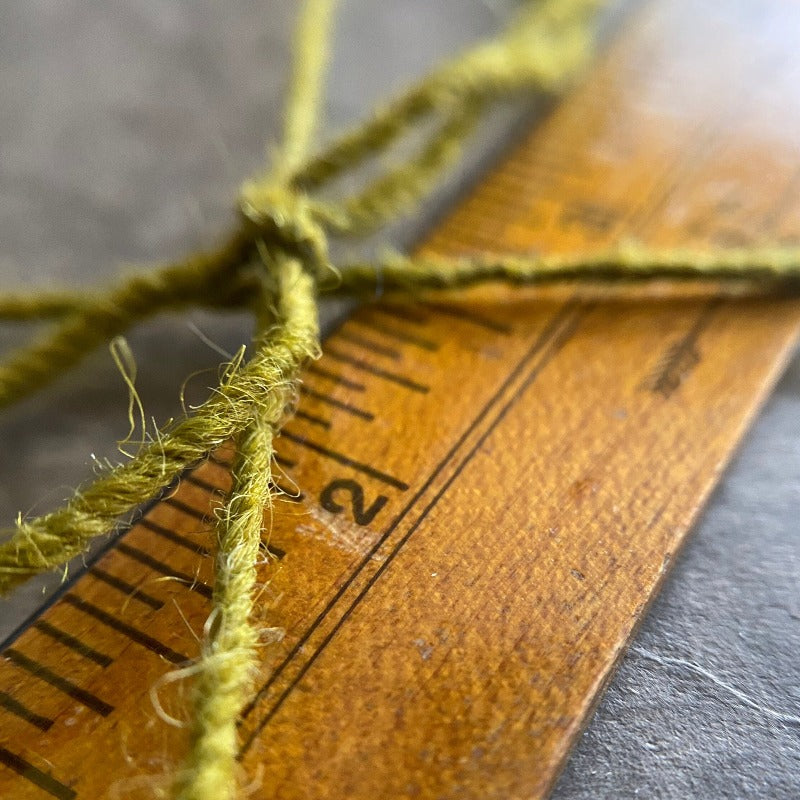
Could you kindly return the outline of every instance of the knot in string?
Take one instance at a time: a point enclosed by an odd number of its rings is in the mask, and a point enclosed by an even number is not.
[[[255,233],[257,238],[269,247],[277,248],[288,256],[297,258],[303,267],[319,285],[324,275],[334,271],[329,259],[327,235],[319,221],[314,203],[306,194],[287,185],[269,181],[250,180],[242,185],[239,196],[239,212],[246,227]]]

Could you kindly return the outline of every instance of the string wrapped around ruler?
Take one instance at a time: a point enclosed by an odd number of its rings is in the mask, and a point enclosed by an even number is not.
[[[733,277],[755,280],[795,279],[800,276],[800,250],[772,248],[713,251],[650,250],[634,244],[587,254],[442,259],[389,255],[363,264],[333,265],[329,255],[329,239],[364,236],[414,209],[456,160],[468,136],[493,102],[511,96],[562,92],[581,73],[591,57],[599,0],[542,0],[525,3],[507,31],[447,63],[317,155],[308,155],[315,134],[334,0],[307,0],[300,16],[282,146],[271,170],[242,184],[237,224],[219,247],[130,278],[110,290],[94,294],[42,293],[31,296],[0,296],[0,318],[8,320],[50,320],[54,326],[40,339],[0,363],[0,405],[10,404],[46,385],[98,346],[115,340],[134,324],[161,311],[198,307],[249,309],[255,318],[255,333],[246,357],[244,348],[225,369],[210,398],[191,415],[157,432],[132,458],[82,489],[62,508],[38,518],[19,519],[0,547],[0,591],[7,592],[35,574],[64,564],[84,551],[91,539],[110,530],[118,518],[134,511],[184,470],[227,441],[236,441],[232,489],[217,523],[213,601],[199,660],[184,669],[194,679],[189,752],[174,778],[175,795],[183,800],[224,800],[236,795],[236,722],[254,669],[257,634],[250,622],[265,509],[270,505],[272,444],[296,399],[298,376],[304,362],[319,355],[318,298],[325,293],[363,293],[376,289],[403,291],[456,287],[493,279],[519,284],[576,278]],[[319,189],[381,154],[424,124],[429,132],[415,152],[352,194],[337,200],[320,199]]]

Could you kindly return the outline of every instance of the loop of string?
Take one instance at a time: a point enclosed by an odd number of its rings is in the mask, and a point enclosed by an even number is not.
[[[477,123],[496,100],[535,93],[560,94],[589,63],[600,0],[527,0],[505,32],[448,62],[317,154],[308,155],[315,136],[334,0],[306,0],[300,15],[282,147],[270,172],[243,183],[238,200],[238,223],[219,247],[129,278],[114,288],[90,294],[70,292],[0,297],[0,320],[50,320],[54,325],[43,337],[0,362],[0,407],[22,399],[70,369],[96,347],[120,337],[133,325],[159,312],[197,307],[250,309],[257,322],[248,360],[234,359],[209,398],[191,415],[159,431],[130,458],[75,494],[64,507],[38,518],[19,519],[0,546],[0,592],[7,592],[33,575],[62,565],[83,552],[92,538],[110,530],[119,518],[134,511],[181,472],[227,441],[236,441],[232,491],[217,524],[213,605],[198,661],[189,671],[194,677],[188,754],[174,777],[174,794],[181,800],[231,800],[236,794],[236,723],[254,668],[258,636],[250,623],[265,511],[270,509],[272,443],[295,400],[300,369],[307,360],[319,356],[318,295],[325,292],[364,294],[378,287],[401,292],[457,287],[490,280],[527,284],[580,278],[625,279],[725,277],[770,284],[800,278],[800,250],[775,247],[716,251],[651,250],[630,242],[602,252],[566,255],[490,255],[463,259],[419,258],[390,254],[363,264],[333,265],[329,255],[330,238],[362,236],[415,209],[456,160]],[[399,139],[433,121],[416,152],[338,201],[318,199],[316,192],[388,151]]]

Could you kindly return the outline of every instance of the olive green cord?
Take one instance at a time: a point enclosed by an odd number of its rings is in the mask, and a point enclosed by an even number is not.
[[[571,0],[536,2],[527,1],[504,32],[495,39],[478,45],[436,69],[394,101],[377,109],[367,121],[342,136],[298,171],[295,177],[296,184],[308,191],[318,189],[343,173],[361,165],[369,158],[381,154],[398,139],[432,115],[457,113],[466,105],[491,101],[533,91],[559,94],[586,65],[593,50],[593,22],[596,11],[604,4],[601,0]]]
[[[281,419],[262,406],[237,436],[230,497],[217,526],[217,547],[211,617],[207,626],[193,692],[189,751],[174,787],[178,800],[232,800],[236,792],[235,770],[237,749],[236,720],[244,703],[256,662],[257,633],[250,623],[265,510],[270,503],[272,444]],[[281,166],[263,186],[280,189],[290,171],[304,156],[316,131],[319,100],[327,57],[326,42],[335,0],[308,0],[300,15],[296,41],[294,76],[287,103]],[[314,281],[298,260],[283,247],[271,254],[264,250],[262,257],[278,276],[277,298],[294,297],[294,308],[307,336],[290,361],[286,358],[281,366],[287,377],[278,393],[287,408],[287,395],[295,395],[302,361],[318,356],[319,339]],[[300,224],[296,216],[294,234],[298,243],[314,238],[310,246],[321,262],[326,262],[324,238],[310,223]],[[263,336],[271,328],[270,293],[263,279],[261,295],[254,301],[258,332]],[[245,213],[260,221],[262,212],[258,202],[264,189],[250,186],[243,190]],[[275,359],[276,350],[262,339],[255,355]],[[278,317],[277,326],[287,328],[291,319]]]
[[[231,474],[236,487],[224,511],[218,530],[214,593],[214,609],[208,623],[199,669],[193,689],[193,711],[190,732],[191,741],[189,754],[177,776],[176,795],[183,800],[233,797],[235,789],[236,717],[243,704],[243,692],[247,686],[258,643],[257,631],[248,623],[251,613],[265,508],[270,504],[270,482],[273,429],[259,420],[250,425],[237,439],[237,451]]]
[[[283,362],[281,369],[286,378],[264,391],[271,391],[276,401],[271,409],[264,407],[259,397],[256,415],[238,435],[231,493],[218,524],[212,612],[207,625],[192,695],[192,711],[189,753],[177,777],[176,794],[180,800],[228,799],[234,797],[236,784],[234,779],[237,747],[236,719],[243,705],[255,663],[257,634],[250,623],[265,511],[270,501],[272,442],[286,409],[296,392],[297,375],[302,362],[317,355],[318,339],[313,280],[294,259],[278,256],[279,296],[291,296],[294,300],[278,323],[278,329],[295,328],[303,334],[291,351],[278,352],[269,336],[270,314],[259,320],[259,328],[265,328],[258,352],[262,357]],[[265,293],[261,307],[267,309],[271,293]]]
[[[515,285],[528,285],[556,283],[574,280],[636,281],[666,278],[676,280],[719,279],[756,282],[763,286],[780,285],[800,279],[800,248],[763,247],[759,248],[734,248],[718,251],[684,248],[652,249],[635,242],[628,242],[612,248],[576,253],[531,255],[488,254],[463,258],[424,256],[412,257],[391,253],[366,263],[341,265],[341,281],[336,291],[343,293],[369,294],[377,291],[417,292],[426,289],[456,289],[490,281],[500,281]]]
[[[329,56],[329,45],[336,0],[306,0],[300,11],[295,37],[293,66],[289,91],[286,103],[282,149],[274,170],[274,181],[286,182],[303,162],[311,148],[318,126],[324,76]]]
[[[90,351],[147,317],[164,310],[190,306],[229,307],[242,302],[238,289],[250,268],[258,242],[286,248],[305,260],[318,277],[331,275],[325,244],[327,236],[363,235],[411,210],[436,186],[443,172],[455,161],[479,114],[493,101],[525,92],[557,92],[563,90],[588,62],[592,51],[592,19],[599,0],[550,0],[536,3],[528,1],[504,35],[471,50],[445,65],[355,131],[346,134],[319,155],[302,164],[303,152],[312,135],[300,131],[306,117],[314,118],[300,108],[315,108],[320,94],[303,76],[312,72],[311,56],[320,67],[324,62],[325,24],[332,14],[328,4],[311,2],[305,7],[298,32],[297,65],[287,117],[286,140],[284,158],[279,159],[279,171],[243,183],[240,199],[240,223],[220,248],[146,274],[136,275],[62,319],[56,328],[0,363],[0,408],[37,391],[81,361]],[[305,192],[320,188],[344,170],[360,166],[364,160],[385,150],[425,118],[434,114],[445,118],[419,152],[352,196],[336,201],[314,200]],[[41,319],[54,317],[52,298],[0,297],[0,313],[5,305],[17,311],[4,317],[33,319],[38,306]]]
[[[74,313],[65,315],[55,330],[9,357],[0,366],[0,407],[10,404],[43,387],[59,374],[69,370],[93,349],[123,333],[133,324],[163,310],[198,305],[198,297],[212,298],[219,294],[218,287],[225,285],[225,278],[231,267],[251,255],[253,244],[241,235],[235,235],[222,247],[214,251],[193,256],[180,263],[168,265],[156,271],[133,276],[119,288],[84,301]],[[43,298],[44,310],[52,310],[52,299]]]
[[[5,593],[31,576],[63,563],[83,552],[91,539],[110,530],[118,518],[137,508],[145,499],[153,496],[183,470],[235,436],[262,416],[278,426],[293,399],[294,383],[300,365],[318,353],[318,332],[316,303],[310,289],[313,280],[305,274],[282,276],[273,291],[277,312],[277,324],[263,329],[254,339],[252,358],[243,366],[232,364],[211,397],[194,412],[171,429],[164,429],[132,459],[113,469],[74,495],[64,507],[41,517],[18,521],[14,535],[0,547],[0,593]]]
[[[9,321],[19,321],[55,319],[75,313],[82,313],[92,306],[93,301],[87,301],[85,293],[64,291],[62,292],[44,292],[34,295],[11,295],[0,297],[0,320]]]
[[[38,518],[20,519],[0,545],[0,592],[7,592],[34,575],[65,564],[187,468],[227,441],[236,441],[233,489],[217,525],[214,596],[199,660],[186,669],[194,678],[188,754],[174,777],[174,791],[181,800],[230,800],[236,793],[236,719],[252,676],[258,639],[250,621],[266,510],[270,506],[272,443],[295,402],[302,364],[319,355],[318,294],[457,288],[484,281],[531,284],[583,278],[626,279],[721,277],[769,282],[800,277],[800,253],[797,249],[651,250],[631,242],[605,251],[566,255],[497,254],[459,259],[389,255],[362,264],[332,265],[328,239],[365,235],[415,209],[460,155],[475,126],[498,99],[561,92],[584,70],[591,56],[599,0],[527,0],[506,32],[448,62],[316,155],[308,156],[316,131],[334,0],[306,0],[299,20],[283,140],[273,168],[241,185],[237,224],[220,247],[121,281],[116,287],[93,295],[71,292],[0,296],[0,320],[49,321],[52,327],[30,345],[11,354],[0,366],[0,407],[36,391],[78,363],[87,354],[156,312],[197,307],[250,309],[257,323],[247,362],[241,354],[228,365],[209,399],[184,420],[160,430],[130,459],[76,493],[64,507]],[[408,135],[417,136],[416,148],[404,161],[387,168],[349,196],[325,200],[311,194],[382,155]]]

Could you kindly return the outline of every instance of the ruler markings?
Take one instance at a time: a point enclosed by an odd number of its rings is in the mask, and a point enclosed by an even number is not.
[[[367,351],[372,355],[383,356],[396,361],[401,361],[401,353],[396,349],[374,341],[352,332],[346,328],[342,328],[334,334],[334,338],[343,340],[354,346]]]
[[[648,226],[653,225],[659,212],[663,211],[670,199],[686,180],[708,156],[715,146],[714,136],[718,136],[725,122],[717,120],[714,124],[704,126],[686,138],[684,147],[679,150],[675,160],[664,171],[659,182],[654,185],[648,198],[642,204],[631,209],[628,224],[641,233],[647,232]]]
[[[331,347],[326,346],[323,356],[348,365],[360,371],[364,372],[422,394],[430,392],[430,387],[420,383],[404,375],[377,367],[367,362]]]
[[[601,234],[608,234],[622,221],[617,209],[591,201],[583,200],[576,200],[563,207],[558,223],[566,228],[573,224],[579,224],[582,228],[591,230]]]
[[[306,366],[305,371],[309,373],[330,381],[336,384],[355,391],[364,392],[366,387],[362,384],[351,380],[340,374],[320,366],[316,363],[311,363]]]
[[[66,632],[46,621],[41,619],[34,622],[33,627],[54,640],[60,643],[87,659],[103,667],[108,667],[114,661],[111,657],[93,648],[85,643],[75,636]]]
[[[215,453],[212,453],[207,456],[207,460],[212,463],[227,470],[229,470],[232,466],[232,461],[221,457]]]
[[[228,494],[227,490],[217,485],[198,477],[194,472],[191,472],[186,474],[183,478],[184,481],[193,485],[205,491],[210,495],[224,499]]]
[[[8,648],[1,654],[7,659],[33,676],[47,683],[101,716],[107,716],[115,709],[112,705],[104,701],[92,693],[80,687],[72,681],[60,675],[14,648]]]
[[[277,464],[282,467],[286,469],[291,469],[296,467],[296,462],[293,460],[286,457],[279,453],[275,453],[274,458]]]
[[[703,331],[710,325],[716,312],[725,300],[719,295],[711,299],[701,310],[695,322],[679,340],[668,347],[650,376],[645,381],[642,386],[668,399],[679,387],[688,374],[702,360],[696,346]]]
[[[0,707],[37,728],[41,731],[46,732],[54,724],[54,720],[36,713],[32,711],[5,691],[0,691]]]
[[[87,573],[120,592],[128,598],[134,599],[147,605],[154,610],[159,610],[165,605],[162,601],[158,599],[118,577],[111,574],[97,566],[92,566]]]
[[[290,663],[306,645],[313,634],[332,611],[359,575],[373,560],[382,547],[454,458],[462,447],[525,368],[543,349],[564,323],[576,310],[576,302],[571,300],[562,306],[518,363],[511,369],[503,381],[471,422],[460,435],[441,461],[437,464],[412,497],[364,556],[357,566],[328,601],[322,610],[302,635],[289,653],[272,673],[267,681],[244,708],[240,718],[245,719],[254,709],[260,700],[277,680]],[[252,742],[252,737],[241,751],[243,754]]]
[[[144,517],[135,521],[135,526],[139,526],[145,528],[163,538],[188,550],[195,554],[205,557],[210,556],[210,551],[203,545],[187,537],[182,535],[171,529],[154,522],[148,517]],[[167,504],[177,508],[182,511],[186,510],[174,502],[168,502]],[[209,520],[204,517],[201,520],[207,523]],[[172,498],[165,498],[165,502],[174,499]],[[194,513],[189,516],[196,516]]]
[[[262,539],[262,543],[270,555],[277,560],[282,560],[286,555],[286,551],[270,543],[268,538],[264,538],[266,539]]]
[[[121,620],[119,618],[71,592],[67,592],[62,600],[75,608],[125,636],[131,640],[174,664],[180,664],[189,661],[188,656],[178,652],[151,636]]]
[[[328,633],[303,664],[298,673],[280,694],[273,705],[260,719],[246,739],[240,751],[240,758],[248,751],[256,737],[260,735],[293,691],[299,684],[356,608],[365,598],[374,585],[421,524],[480,449],[490,435],[502,421],[510,410],[530,387],[539,375],[577,330],[582,314],[587,311],[570,302],[556,318],[558,324],[547,330],[541,339],[534,344],[531,353],[540,356],[526,377],[503,405],[478,438],[412,524],[368,578],[365,585],[347,607]],[[385,533],[378,542],[383,545],[388,537]],[[524,358],[525,364],[530,363],[531,357]],[[422,497],[423,489],[416,496]]]
[[[74,800],[77,796],[76,791],[62,783],[50,775],[37,768],[21,757],[4,747],[0,746],[0,762],[14,771],[22,777],[59,800]]]
[[[331,422],[327,420],[309,413],[301,409],[296,409],[293,416],[298,419],[304,420],[308,423],[327,430],[331,429]]]
[[[345,412],[351,415],[369,422],[374,421],[374,416],[372,413],[335,398],[327,394],[311,388],[305,385],[300,385],[300,393],[312,399],[329,406]]]
[[[206,525],[213,521],[209,517],[206,511],[200,510],[189,504],[173,496],[165,497],[163,502],[168,505],[174,508]]]
[[[395,304],[390,302],[382,302],[378,305],[371,304],[359,309],[359,313],[367,312],[388,317],[418,326],[423,326],[429,323],[430,319],[419,311],[419,309],[399,304]]]
[[[451,317],[495,333],[509,335],[513,332],[511,327],[505,324],[489,318],[477,312],[473,309],[452,305],[434,302],[426,302],[424,305],[439,314]]]
[[[408,490],[409,486],[396,478],[369,465],[358,461],[336,451],[332,450],[306,438],[296,434],[285,428],[281,432],[280,436],[286,439],[346,466],[356,470],[402,491]]]
[[[431,352],[436,352],[440,345],[432,340],[391,328],[379,322],[358,315],[349,322],[368,328],[368,329],[404,344],[409,344],[424,350]]]
[[[483,229],[485,225],[485,216],[489,210],[496,210],[499,214],[500,219],[502,219],[502,211],[510,206],[514,206],[519,200],[523,184],[527,192],[531,190],[530,183],[508,180],[508,176],[503,176],[503,178],[493,181],[482,189],[480,208],[476,206],[474,211],[467,207],[464,212],[464,222],[474,222],[476,229]],[[485,234],[485,230],[479,231]]]
[[[119,541],[114,549],[165,576],[176,579],[187,586],[193,591],[209,599],[212,597],[212,588],[200,580],[170,566],[138,548],[131,545],[124,541]]]

